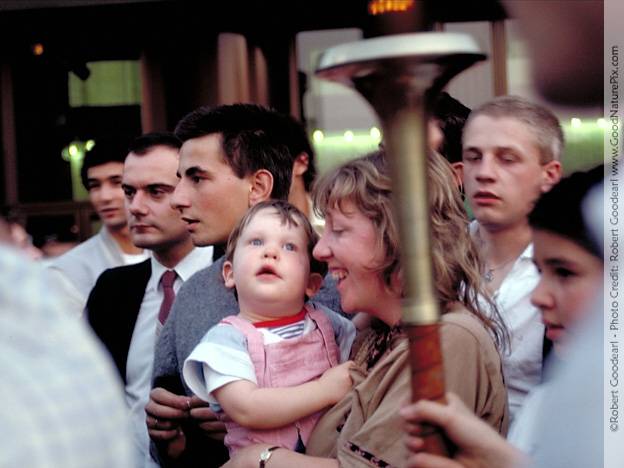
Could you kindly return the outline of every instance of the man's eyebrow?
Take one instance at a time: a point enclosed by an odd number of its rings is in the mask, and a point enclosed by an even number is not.
[[[187,168],[185,172],[185,176],[207,175],[209,174],[209,172],[197,166],[194,166]]]
[[[499,145],[501,146],[496,145],[492,147],[495,151],[512,151],[516,152],[518,151],[518,147],[511,145]],[[481,148],[477,146],[465,146],[462,151],[465,152],[482,152]]]
[[[149,190],[161,189],[164,190],[172,192],[175,188],[173,185],[165,183],[155,183],[151,184],[148,184],[145,188]]]
[[[497,146],[496,149],[500,151],[518,151],[518,148],[514,146]]]

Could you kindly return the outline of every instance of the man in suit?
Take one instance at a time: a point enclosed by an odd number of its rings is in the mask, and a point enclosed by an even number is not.
[[[184,223],[170,204],[170,199],[178,181],[176,174],[178,163],[180,142],[173,134],[144,134],[133,142],[124,164],[122,185],[129,217],[128,223],[133,243],[152,252],[152,258],[136,265],[124,266],[105,271],[99,278],[87,301],[88,320],[95,332],[110,352],[125,385],[125,397],[132,418],[136,451],[140,467],[153,465],[149,452],[149,441],[145,425],[144,409],[150,390],[155,340],[166,318],[175,293],[192,274],[212,262],[212,248],[195,248]]]

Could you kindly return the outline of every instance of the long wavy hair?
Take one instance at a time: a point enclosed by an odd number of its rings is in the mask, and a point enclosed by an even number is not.
[[[428,156],[428,181],[431,228],[431,249],[435,287],[441,313],[449,312],[457,301],[476,316],[491,333],[499,349],[503,350],[510,339],[497,308],[484,286],[481,274],[482,264],[477,248],[468,231],[468,219],[458,190],[455,185],[452,169],[449,164],[441,155],[432,152]],[[386,286],[392,290],[393,278],[398,277],[401,281],[401,291],[393,291],[403,296],[404,284],[401,266],[401,252],[398,226],[392,205],[392,184],[386,159],[383,151],[378,151],[361,158],[350,161],[334,169],[318,180],[313,191],[314,211],[323,218],[329,209],[340,209],[343,202],[353,202],[362,213],[372,221],[377,230],[379,247],[384,254],[383,260],[373,269],[379,272]]]

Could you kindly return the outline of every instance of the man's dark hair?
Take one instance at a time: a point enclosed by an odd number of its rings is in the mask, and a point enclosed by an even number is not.
[[[172,149],[179,150],[182,144],[182,142],[173,133],[167,132],[153,132],[151,133],[143,134],[132,141],[128,149],[127,153],[133,153],[141,156],[146,154],[151,151],[155,147],[160,146],[164,146]]]
[[[440,152],[450,163],[462,162],[462,131],[471,110],[446,92],[442,92],[437,97],[434,102],[431,114],[433,118],[437,121],[444,136]]]
[[[583,207],[583,201],[590,190],[595,186],[603,181],[604,166],[600,165],[586,172],[576,172],[563,179],[550,190],[541,196],[534,207],[528,218],[530,226],[535,229],[548,231],[569,239],[596,256],[602,259],[603,255],[603,248],[601,244],[602,236],[598,239],[593,238],[584,220]]]
[[[290,188],[293,164],[296,157],[303,152],[308,153],[309,165],[308,170],[304,176],[304,181],[308,189],[315,175],[314,155],[305,131],[301,125],[291,117],[268,108],[253,104],[232,104],[212,108],[202,107],[185,116],[178,124],[175,130],[176,136],[183,142],[208,135],[217,133],[222,135],[222,144],[226,157],[226,162],[239,178],[261,169],[269,170],[274,177],[272,199],[286,199]]]
[[[127,154],[127,142],[122,138],[105,138],[96,140],[95,144],[91,150],[86,152],[81,169],[81,179],[84,187],[89,191],[88,180],[88,171],[90,168],[106,164],[112,162],[118,162],[123,163]]]

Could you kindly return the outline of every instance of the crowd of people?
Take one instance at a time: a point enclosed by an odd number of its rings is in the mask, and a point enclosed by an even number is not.
[[[408,341],[400,319],[405,290],[398,223],[392,208],[393,187],[383,149],[343,164],[316,178],[314,154],[303,127],[291,117],[251,103],[199,108],[183,118],[172,133],[142,134],[122,153],[98,144],[85,159],[82,179],[104,227],[96,236],[46,265],[44,271],[9,248],[0,248],[3,311],[0,346],[12,372],[0,385],[4,397],[1,466],[178,467],[386,467],[531,466],[574,466],[544,462],[554,455],[539,426],[549,409],[549,362],[570,359],[571,334],[585,325],[596,291],[602,292],[602,235],[587,223],[586,195],[600,189],[603,166],[561,180],[565,146],[559,121],[549,109],[517,97],[500,96],[470,112],[446,94],[433,103],[427,158],[433,276],[441,317],[440,337],[448,404],[423,401],[411,404]],[[438,425],[457,448],[452,459],[422,452],[424,423]],[[11,244],[11,231],[0,224],[0,238]],[[583,453],[592,463],[601,456],[588,448]],[[463,198],[475,219],[469,220]]]
[[[486,435],[476,443],[484,445],[484,453],[495,457],[491,444],[515,461],[540,447],[530,429],[534,404],[544,377],[545,358],[554,343],[555,356],[564,359],[569,330],[578,322],[602,279],[602,259],[597,241],[587,231],[580,208],[585,194],[602,179],[602,167],[561,181],[563,134],[557,118],[547,109],[523,99],[504,95],[473,110],[468,117],[450,112],[434,114],[431,127],[450,128],[459,121],[464,130],[443,134],[444,145],[436,143],[433,130],[427,159],[434,285],[441,313],[441,347],[448,395],[448,407],[424,402],[408,406],[410,388],[408,341],[401,323],[402,298],[405,296],[398,224],[392,208],[393,187],[383,149],[335,167],[313,183],[304,175],[314,173],[314,155],[303,128],[290,117],[251,103],[198,109],[183,118],[174,133],[151,133],[137,137],[124,156],[104,152],[104,145],[86,156],[83,179],[103,226],[99,234],[45,266],[46,285],[57,293],[54,305],[69,320],[82,327],[86,322],[110,357],[118,376],[99,388],[117,394],[117,414],[123,401],[128,432],[118,431],[131,441],[130,466],[404,466],[412,451],[418,451],[420,422],[429,419],[442,425],[443,412],[465,413],[476,419],[468,421]],[[435,149],[462,147],[461,161],[447,159]],[[435,455],[411,454],[414,466],[423,466]],[[468,220],[463,198],[468,203],[475,219]],[[309,218],[324,219],[323,227],[313,226]],[[458,102],[444,94],[436,103]]]

